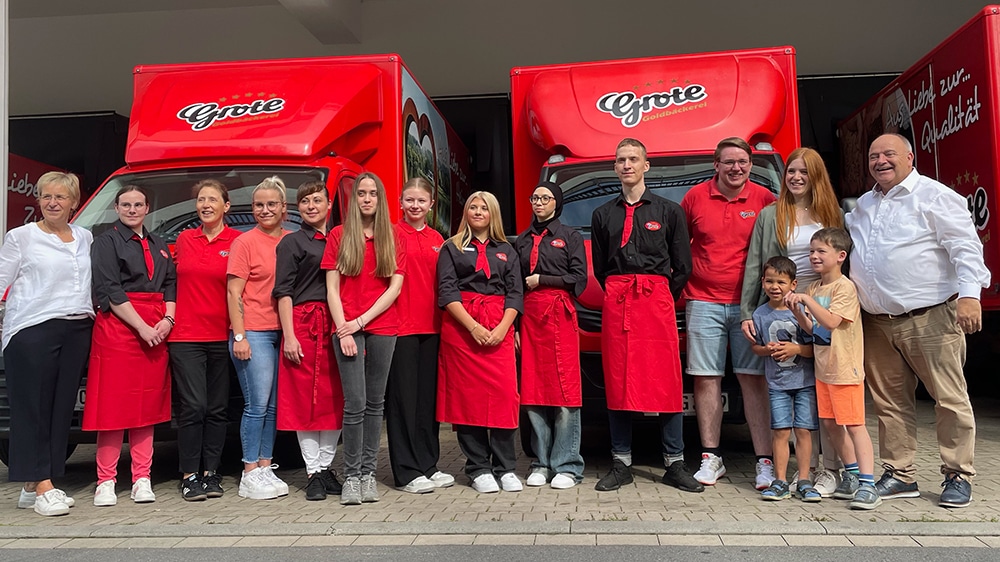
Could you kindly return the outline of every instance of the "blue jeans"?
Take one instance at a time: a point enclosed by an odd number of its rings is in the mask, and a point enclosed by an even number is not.
[[[345,475],[349,477],[376,472],[381,433],[387,380],[395,346],[396,336],[373,335],[363,332],[358,332],[353,335],[358,351],[355,356],[348,357],[343,354],[339,341],[333,341],[339,369],[344,397],[344,411],[342,435]]]
[[[251,359],[243,362],[232,355],[233,347],[233,337],[230,333],[229,350],[235,367],[245,403],[240,426],[240,434],[244,463],[254,463],[272,458],[276,431],[276,402],[277,378],[281,332],[275,331],[247,331],[245,337],[251,348]]]
[[[581,416],[579,407],[523,406],[532,427],[531,441],[537,460],[532,462],[531,469],[546,469],[552,472],[570,474],[579,482],[583,480],[584,461],[580,453],[581,435]]]
[[[799,428],[814,431],[819,430],[819,423],[816,390],[815,385],[799,389],[787,390],[769,389],[769,398],[771,418],[771,429],[778,429]]]
[[[608,410],[609,420],[609,426],[613,456],[624,455],[631,455],[632,447],[632,421],[633,411]],[[683,413],[659,413],[659,418],[661,429],[661,441],[664,455],[675,456],[682,456],[684,451],[683,432]]]
[[[686,373],[695,376],[725,376],[727,346],[732,355],[733,372],[737,374],[762,375],[764,371],[762,358],[753,353],[751,344],[741,332],[740,304],[721,304],[690,300],[686,302],[687,347],[686,352],[687,364]]]

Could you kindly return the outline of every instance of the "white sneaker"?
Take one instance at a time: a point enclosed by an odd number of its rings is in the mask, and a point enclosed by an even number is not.
[[[59,516],[69,514],[69,507],[62,499],[66,495],[59,493],[57,490],[53,489],[42,494],[38,494],[34,503],[33,508],[36,513],[43,516]]]
[[[577,483],[575,478],[573,475],[566,473],[560,473],[554,476],[550,484],[551,488],[556,489],[568,489],[574,487]]]
[[[718,479],[722,477],[726,474],[726,469],[723,463],[723,458],[710,453],[703,453],[700,467],[698,471],[694,474],[694,478],[703,485],[715,485]]]
[[[278,493],[276,489],[270,482],[264,473],[263,467],[257,467],[248,473],[244,472],[241,476],[238,495],[245,498],[259,500],[273,499],[278,497]]]
[[[115,481],[111,480],[107,480],[99,484],[96,489],[93,504],[98,507],[114,506],[117,502],[117,498],[115,490]]]
[[[537,487],[544,486],[547,482],[547,478],[546,469],[542,468],[537,468],[532,470],[526,479],[525,484],[532,487]]]
[[[433,492],[437,486],[429,479],[422,475],[415,478],[404,486],[398,488],[399,490],[407,493],[420,494]]]
[[[33,508],[35,503],[36,497],[36,492],[28,492],[22,487],[19,497],[18,501],[17,508],[22,509],[29,509]]]
[[[775,479],[774,467],[772,461],[767,459],[761,459],[756,464],[756,469],[755,488],[759,491],[767,489]]]
[[[835,472],[829,469],[824,469],[816,471],[815,475],[814,486],[820,493],[823,498],[827,498],[832,497],[840,483],[839,475]]]
[[[287,496],[289,493],[289,486],[277,476],[273,471],[280,466],[276,464],[272,464],[261,467],[268,482],[275,488],[278,496]]]
[[[506,492],[519,492],[523,490],[523,486],[521,480],[512,472],[501,475],[500,482],[502,489]]]
[[[130,497],[136,503],[148,503],[155,502],[156,496],[152,490],[149,478],[139,478],[132,486]]]
[[[484,473],[474,479],[471,486],[477,493],[497,493],[500,489],[494,476],[490,473]]]
[[[436,471],[429,479],[436,487],[440,488],[444,488],[448,487],[453,486],[455,482],[455,478],[451,475],[440,471]]]
[[[67,506],[71,508],[75,506],[75,501],[72,497],[68,495],[61,489],[55,488],[55,490],[60,498]]]

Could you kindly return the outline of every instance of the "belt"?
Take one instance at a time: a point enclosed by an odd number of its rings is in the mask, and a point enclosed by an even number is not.
[[[889,320],[904,318],[911,318],[922,315],[934,308],[937,308],[957,299],[958,295],[956,294],[949,297],[946,301],[933,305],[919,308],[908,311],[901,314],[873,314],[872,317],[882,320],[888,319]]]

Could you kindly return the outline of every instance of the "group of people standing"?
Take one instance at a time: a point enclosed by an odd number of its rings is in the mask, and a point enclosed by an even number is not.
[[[385,412],[394,485],[407,493],[425,493],[455,484],[454,477],[438,470],[438,423],[453,424],[472,488],[481,493],[522,490],[515,468],[514,436],[524,407],[536,456],[525,484],[566,490],[582,481],[579,342],[574,300],[585,288],[589,272],[581,234],[559,222],[563,193],[558,185],[542,181],[529,197],[534,219],[513,245],[505,238],[497,198],[482,190],[468,197],[457,234],[446,240],[425,222],[435,200],[432,185],[419,177],[406,182],[401,193],[402,220],[390,224],[386,190],[378,176],[364,172],[355,182],[343,224],[328,230],[331,199],[323,182],[307,182],[295,190],[302,229],[285,231],[286,187],[279,177],[266,178],[252,192],[255,227],[242,235],[224,224],[230,204],[226,186],[212,179],[193,186],[200,226],[180,233],[173,252],[142,224],[152,201],[143,187],[124,186],[115,198],[117,221],[97,237],[67,222],[81,201],[74,175],[50,172],[37,182],[43,220],[10,231],[0,252],[0,287],[10,288],[3,334],[12,416],[10,480],[24,482],[18,505],[45,515],[64,515],[75,502],[51,482],[63,474],[70,416],[80,379],[89,362],[83,429],[98,432],[96,506],[115,505],[118,460],[126,428],[131,450],[132,500],[155,502],[150,477],[154,425],[171,418],[171,372],[175,386],[182,497],[190,502],[224,495],[218,470],[225,438],[230,363],[234,364],[244,399],[240,436],[244,466],[237,493],[254,500],[289,494],[273,463],[276,430],[296,431],[308,478],[307,500],[337,495],[345,506],[378,501],[376,462]],[[655,196],[644,184],[650,165],[642,142],[626,138],[617,146],[614,167],[622,192],[593,212],[591,231],[593,274],[604,290],[602,348],[613,466],[594,486],[607,492],[632,482],[632,412],[659,413],[666,485],[697,493],[726,475],[719,441],[727,350],[740,385],[757,460],[755,485],[765,499],[838,497],[869,510],[885,499],[916,496],[914,390],[919,378],[936,401],[945,482],[940,505],[962,508],[970,502],[975,425],[962,374],[966,334],[981,329],[980,289],[990,284],[981,247],[960,195],[914,171],[912,150],[903,137],[884,135],[871,145],[870,168],[877,185],[844,220],[820,155],[804,147],[788,157],[779,196],[749,181],[753,150],[742,138],[723,139],[714,154],[715,176],[691,189],[680,204]],[[682,377],[674,302],[686,297],[687,373],[693,377],[702,454],[700,468],[692,473],[684,463]],[[875,483],[873,449],[864,424],[864,380],[874,396],[886,473]],[[799,475],[786,479],[789,435],[798,438]],[[344,482],[332,468],[339,439],[343,438]],[[811,444],[822,419],[822,447]],[[849,254],[851,279],[840,274]],[[823,451],[823,470],[810,451]]]

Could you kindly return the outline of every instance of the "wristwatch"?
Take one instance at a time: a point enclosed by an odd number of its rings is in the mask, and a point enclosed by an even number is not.
[[[234,341],[237,342],[242,342],[245,338],[244,334],[235,334],[234,337]]]

